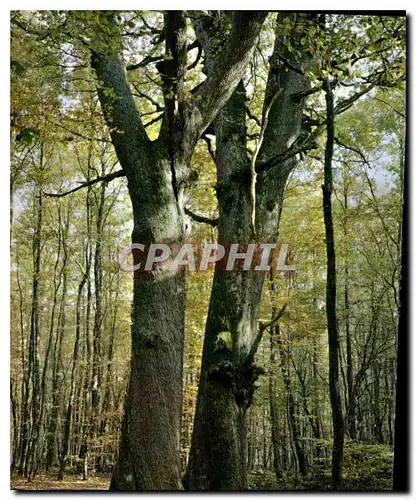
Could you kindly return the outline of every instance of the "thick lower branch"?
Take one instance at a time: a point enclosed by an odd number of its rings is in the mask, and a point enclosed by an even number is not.
[[[195,221],[201,223],[205,223],[210,225],[214,227],[218,226],[219,220],[218,218],[214,219],[209,218],[196,214],[187,208],[186,209],[186,206],[184,210],[186,215],[187,215]]]

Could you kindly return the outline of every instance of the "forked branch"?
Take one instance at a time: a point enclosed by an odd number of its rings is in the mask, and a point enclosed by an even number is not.
[[[275,317],[270,321],[266,323],[260,323],[258,333],[244,362],[244,365],[248,366],[253,362],[254,358],[259,346],[265,331],[278,322],[284,313],[287,307],[287,303],[284,303],[282,307]]]

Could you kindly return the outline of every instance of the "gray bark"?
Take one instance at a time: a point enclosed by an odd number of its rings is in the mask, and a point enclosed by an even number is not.
[[[251,362],[245,363],[258,331],[259,306],[265,273],[252,270],[244,271],[236,265],[233,271],[225,271],[220,263],[216,263],[205,335],[201,371],[190,460],[184,482],[186,488],[192,490],[240,490],[246,488],[245,467],[245,449],[241,449],[239,437],[246,431],[241,429],[241,414],[250,407],[256,380],[262,371]],[[214,123],[216,139],[217,191],[219,207],[219,243],[227,248],[233,241],[240,244],[240,251],[245,251],[248,243],[259,241],[266,244],[276,242],[285,185],[288,177],[297,162],[292,158],[281,164],[272,164],[258,174],[256,186],[256,213],[255,236],[252,230],[252,201],[250,195],[250,160],[246,153],[245,90],[241,82],[236,91],[219,114]],[[279,96],[271,107],[262,147],[257,158],[261,163],[284,152],[300,134],[304,101],[293,99],[293,95],[309,89],[308,79],[299,72],[292,71],[280,63],[276,55],[283,40],[276,38],[264,103],[264,112],[279,91]],[[200,37],[209,59],[212,48],[210,44],[210,25],[204,27]],[[223,332],[229,332],[231,348],[224,348],[217,337]],[[208,61],[207,70],[215,63]]]
[[[186,100],[182,92],[185,75],[184,54],[186,47],[184,14],[180,12],[170,12],[165,15],[166,53],[170,56],[159,68],[163,75],[165,99],[165,112],[159,137],[154,143],[147,137],[127,81],[124,66],[112,47],[102,43],[93,53],[92,63],[98,78],[111,93],[99,89],[98,94],[119,161],[126,176],[133,209],[134,224],[132,242],[147,245],[156,242],[180,247],[185,240],[183,189],[191,174],[189,165],[197,140],[235,89],[253,52],[256,39],[266,14],[261,12],[234,12],[231,33],[212,72],[191,99]],[[180,457],[179,448],[183,361],[185,296],[184,272],[176,270],[167,275],[154,270],[147,273],[136,271],[134,277],[134,292],[132,316],[132,347],[131,376],[127,395],[118,463],[112,477],[111,490],[171,490],[180,488]],[[134,259],[137,264],[138,253],[134,251]]]

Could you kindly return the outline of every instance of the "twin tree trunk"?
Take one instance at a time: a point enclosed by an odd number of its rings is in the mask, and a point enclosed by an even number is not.
[[[165,112],[159,137],[156,141],[150,141],[143,126],[126,78],[124,66],[108,41],[99,45],[92,55],[92,65],[102,86],[98,91],[99,97],[120,164],[127,178],[134,218],[132,242],[147,246],[152,243],[165,243],[172,247],[181,247],[184,242],[185,226],[183,199],[183,188],[190,175],[189,166],[192,154],[199,137],[231,95],[240,80],[251,57],[260,28],[266,16],[263,12],[234,12],[232,30],[212,73],[190,100],[186,101],[184,95],[187,43],[185,18],[182,12],[167,12],[165,16],[165,34],[167,58],[160,68],[164,84]],[[181,414],[184,335],[185,289],[183,270],[154,270],[147,272],[135,270],[132,315],[132,342],[131,375],[126,400],[118,462],[113,475],[110,488],[114,490],[172,490],[180,488],[180,420]],[[138,252],[133,251],[135,265],[141,257]],[[112,45],[116,44],[113,37],[110,41]]]
[[[238,490],[247,489],[246,466],[246,431],[247,412],[251,404],[256,381],[262,370],[246,360],[259,330],[258,324],[259,306],[265,275],[263,271],[244,270],[236,263],[233,271],[225,271],[220,261],[216,263],[205,334],[202,363],[189,465],[184,481],[185,487],[191,490]],[[217,181],[217,195],[219,206],[219,243],[228,249],[231,243],[239,243],[239,252],[246,252],[249,242],[276,243],[284,189],[289,174],[295,165],[294,158],[258,174],[255,195],[255,235],[252,226],[252,200],[250,186],[250,162],[246,152],[246,118],[245,105],[246,97],[244,85],[240,83],[234,94],[215,120]],[[259,160],[265,160],[282,153],[298,138],[301,131],[304,100],[294,98],[309,88],[308,79],[300,72],[292,71],[280,63],[277,54],[281,47],[282,37],[277,36],[266,91],[263,117],[264,141],[259,153]],[[271,103],[268,124],[266,110]],[[293,63],[298,66],[301,61],[294,59]],[[293,58],[289,52],[286,57]]]

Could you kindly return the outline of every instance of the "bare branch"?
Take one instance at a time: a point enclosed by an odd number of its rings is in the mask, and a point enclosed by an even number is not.
[[[145,124],[144,125],[145,129],[146,128],[159,121],[163,118],[164,114],[163,112],[156,117],[150,121]]]
[[[338,102],[334,109],[334,115],[337,115],[345,111],[351,107],[356,101],[376,87],[376,83],[372,83],[361,90],[349,97]]]
[[[139,15],[139,17],[145,27],[151,32],[155,34],[159,34],[162,32],[156,28],[151,26],[146,20],[143,15]]]
[[[231,32],[224,47],[215,60],[207,78],[195,93],[189,104],[195,119],[189,121],[188,126],[193,128],[188,132],[197,139],[205,129],[214,119],[220,109],[228,100],[241,79],[245,69],[254,51],[257,38],[267,13],[259,11],[234,11]]]
[[[191,70],[191,69],[195,68],[200,60],[202,53],[202,47],[200,43],[198,41],[197,43],[197,48],[198,50],[196,58],[193,63],[190,64],[187,68],[187,70]],[[189,51],[189,47],[188,45],[188,49]]]
[[[186,207],[184,209],[186,215],[187,215],[192,219],[197,222],[201,223],[205,223],[210,225],[213,227],[217,227],[219,222],[219,218],[213,219],[209,218],[196,214]]]
[[[297,147],[295,142],[289,149],[284,152],[266,160],[256,162],[256,172],[258,173],[266,171],[280,164],[284,163],[291,158],[302,153],[304,153],[312,149],[316,148],[316,139],[321,132],[323,127],[319,126],[314,132],[310,134],[309,138]]]
[[[265,331],[278,322],[284,313],[287,307],[287,303],[284,303],[282,307],[275,317],[269,322],[264,324],[260,322],[259,329],[257,335],[245,360],[243,364],[247,366],[251,364],[257,351],[262,338]]]
[[[292,94],[291,98],[294,102],[298,102],[298,103],[304,98],[314,94],[322,90],[322,84],[320,84],[313,87],[306,91],[293,94]]]
[[[112,143],[109,139],[97,137],[90,137],[83,135],[83,134],[72,129],[55,120],[54,121],[50,120],[47,120],[55,126],[67,131],[68,132],[73,135],[81,138],[87,141],[93,142],[98,141],[96,142]]]
[[[157,111],[162,112],[164,111],[164,109],[157,101],[147,94],[141,91],[136,84],[133,84],[133,86],[139,96],[144,98],[148,100],[153,106],[155,106]]]
[[[44,192],[43,194],[48,197],[52,197],[59,198],[66,196],[75,192],[81,189],[95,184],[99,182],[105,182],[107,183],[117,178],[124,177],[125,175],[124,170],[119,170],[114,172],[107,175],[96,178],[81,184],[75,188],[65,192],[61,193],[48,193]]]
[[[153,62],[157,62],[163,60],[163,56],[146,56],[143,60],[138,63],[126,66],[126,70],[128,71],[132,71],[142,67],[144,67]]]
[[[252,113],[249,107],[250,106],[245,106],[245,108],[247,115],[251,120],[255,121],[258,126],[261,127],[261,122],[259,118]]]
[[[406,115],[393,106],[388,102],[376,96],[375,95],[374,99],[386,105],[391,109],[397,114],[401,117],[405,119],[406,117]]]
[[[208,150],[209,153],[214,162],[215,163],[216,163],[216,159],[213,147],[212,148],[212,143],[211,139],[207,136],[206,131],[202,136],[201,138],[206,142]]]
[[[370,164],[363,153],[358,149],[352,146],[346,144],[342,142],[339,138],[335,137],[334,139],[335,143],[344,148],[353,152],[357,154],[367,166],[371,169],[371,165]]]

